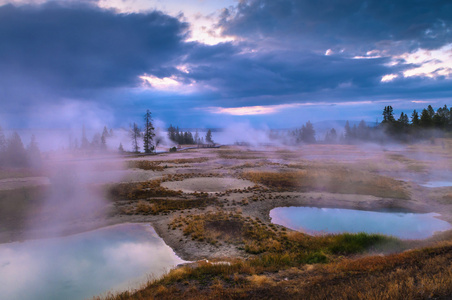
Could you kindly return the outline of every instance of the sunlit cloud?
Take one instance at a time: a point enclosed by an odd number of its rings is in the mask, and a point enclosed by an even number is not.
[[[430,103],[434,103],[434,101],[417,100],[413,100],[410,102],[420,104]]]
[[[188,65],[180,65],[176,66],[176,68],[177,69],[182,72],[188,74],[190,73]]]
[[[236,38],[232,36],[223,35],[222,28],[216,26],[218,20],[218,16],[223,8],[234,4],[234,0],[198,1],[202,4],[195,5],[190,1],[183,0],[163,1],[135,0],[98,0],[98,6],[103,8],[112,9],[122,13],[137,13],[145,11],[160,10],[181,20],[189,23],[190,31],[186,42],[194,41],[210,45],[215,45],[220,43],[234,41]]]
[[[177,81],[175,76],[160,78],[157,77],[152,75],[146,75],[148,74],[140,76],[138,77],[143,80],[143,82],[149,85],[154,88],[159,89],[166,89],[179,86],[181,85],[181,83]]]
[[[413,53],[405,53],[399,56],[393,57],[397,60],[403,60],[407,64],[419,65],[416,67],[403,72],[404,77],[414,77],[412,76],[434,78],[441,77],[452,78],[452,44],[449,44],[437,50],[430,50],[420,49]]]
[[[253,115],[260,115],[273,114],[278,112],[284,109],[300,106],[300,104],[283,104],[279,105],[259,106],[235,107],[231,108],[215,107],[210,107],[204,109],[208,111],[215,114],[225,114],[238,116]]]
[[[222,114],[238,116],[257,115],[266,115],[278,113],[286,109],[307,106],[351,106],[358,105],[371,104],[373,101],[356,101],[352,102],[336,102],[332,103],[328,102],[314,102],[296,103],[275,105],[261,106],[255,106],[235,107],[229,108],[219,107],[215,107],[199,108],[214,114]]]
[[[384,75],[381,80],[381,82],[389,82],[397,78],[399,76],[396,74],[386,74],[388,75]]]

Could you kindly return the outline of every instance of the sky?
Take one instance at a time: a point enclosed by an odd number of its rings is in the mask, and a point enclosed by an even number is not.
[[[393,105],[396,115],[431,105],[436,109],[444,105],[452,106],[452,2],[439,0],[278,0],[61,0],[57,1],[35,0],[0,0],[0,126],[8,128],[70,128],[84,124],[88,127],[126,127],[132,122],[140,123],[147,108],[159,122],[187,127],[224,127],[232,123],[245,123],[255,127],[276,128],[298,128],[307,121],[347,120],[374,122],[381,119],[384,106]]]

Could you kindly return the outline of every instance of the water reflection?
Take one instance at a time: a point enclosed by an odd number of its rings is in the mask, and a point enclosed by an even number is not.
[[[421,186],[433,188],[440,187],[447,187],[452,186],[452,181],[430,181],[424,184],[420,184]]]
[[[0,299],[84,299],[113,290],[117,291],[138,287],[148,279],[148,275],[159,276],[165,273],[169,269],[183,261],[157,235],[151,226],[139,224],[123,224],[85,233],[62,238],[35,240],[20,243],[0,244]]]
[[[434,217],[439,215],[435,213],[420,214],[416,213],[388,212],[379,212],[344,209],[327,208],[305,207],[281,207],[270,210],[270,215],[273,223],[285,226],[292,229],[305,232],[311,234],[322,232],[329,233],[340,233],[345,232],[356,233],[360,232],[375,233],[390,235],[404,239],[423,239],[432,236],[435,231],[441,231],[452,229],[450,224]]]

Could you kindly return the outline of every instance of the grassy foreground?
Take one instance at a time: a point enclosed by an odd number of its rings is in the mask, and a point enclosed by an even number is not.
[[[452,293],[452,243],[450,234],[446,235],[432,246],[401,252],[407,249],[426,244],[426,242],[404,241],[381,235],[360,233],[356,234],[333,234],[318,236],[310,236],[300,232],[294,232],[272,224],[266,224],[257,219],[243,216],[240,212],[220,212],[175,217],[169,225],[169,230],[180,230],[188,237],[200,242],[207,242],[217,246],[224,244],[233,244],[244,249],[249,257],[245,259],[234,258],[211,261],[201,261],[176,268],[161,278],[149,282],[138,291],[129,291],[97,299],[119,300],[130,299],[429,299],[447,299]]]
[[[445,242],[432,247],[383,256],[379,255],[355,258],[351,257],[343,257],[327,264],[300,265],[296,267],[279,268],[279,272],[273,269],[275,262],[262,257],[245,260],[233,260],[226,262],[199,262],[196,267],[184,266],[173,270],[161,279],[150,282],[143,288],[135,292],[126,292],[105,298],[112,300],[135,299],[449,299],[452,293],[452,242]]]

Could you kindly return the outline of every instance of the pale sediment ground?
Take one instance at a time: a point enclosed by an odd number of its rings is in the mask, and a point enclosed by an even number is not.
[[[201,192],[214,193],[222,192],[233,189],[244,189],[256,185],[251,181],[232,178],[223,177],[211,178],[205,178],[201,177],[199,178],[191,178],[180,181],[164,182],[161,184],[162,186],[172,190],[180,190],[185,193]]]
[[[11,190],[29,187],[42,186],[49,185],[50,183],[49,179],[46,177],[26,177],[22,178],[14,178],[4,179],[0,180],[0,190]]]
[[[61,234],[70,234],[113,224],[128,222],[146,222],[152,224],[156,231],[181,258],[188,260],[207,258],[236,257],[247,257],[246,253],[233,245],[224,242],[220,247],[193,240],[188,236],[183,235],[182,230],[170,230],[169,225],[173,219],[179,216],[202,214],[215,211],[240,212],[244,215],[270,222],[269,211],[278,206],[309,206],[347,208],[367,210],[375,210],[393,208],[416,212],[436,212],[441,214],[440,218],[452,223],[452,188],[447,187],[434,189],[422,187],[418,183],[428,179],[439,170],[452,171],[452,158],[448,152],[439,147],[421,144],[417,147],[397,147],[334,145],[321,145],[294,147],[289,149],[279,148],[224,147],[217,149],[196,149],[150,156],[128,157],[122,160],[150,161],[164,167],[161,171],[115,168],[98,172],[93,178],[93,184],[101,184],[117,182],[143,182],[156,179],[162,179],[161,186],[176,191],[180,190],[184,193],[179,197],[168,197],[163,199],[174,201],[185,200],[194,192],[206,192],[217,199],[216,204],[188,209],[173,210],[155,215],[142,213],[124,213],[123,207],[134,207],[139,200],[104,201],[104,214],[92,218],[82,217],[67,226],[68,230]],[[365,171],[369,174],[378,174],[402,180],[402,185],[409,195],[408,199],[402,199],[365,195],[332,193],[324,191],[278,191],[274,189],[263,191],[251,191],[246,189],[256,184],[240,176],[246,171],[273,172],[290,172],[301,170],[308,172],[317,168],[329,168],[335,166],[348,169]],[[24,180],[8,179],[0,181],[0,188],[9,186],[15,189],[38,183],[42,185],[49,184],[45,177],[31,177]],[[22,239],[27,236],[21,230],[0,232],[0,242],[5,242]],[[169,175],[189,176],[170,181],[163,179]],[[36,233],[36,236],[46,236],[46,233]],[[108,160],[102,163],[108,166]]]

